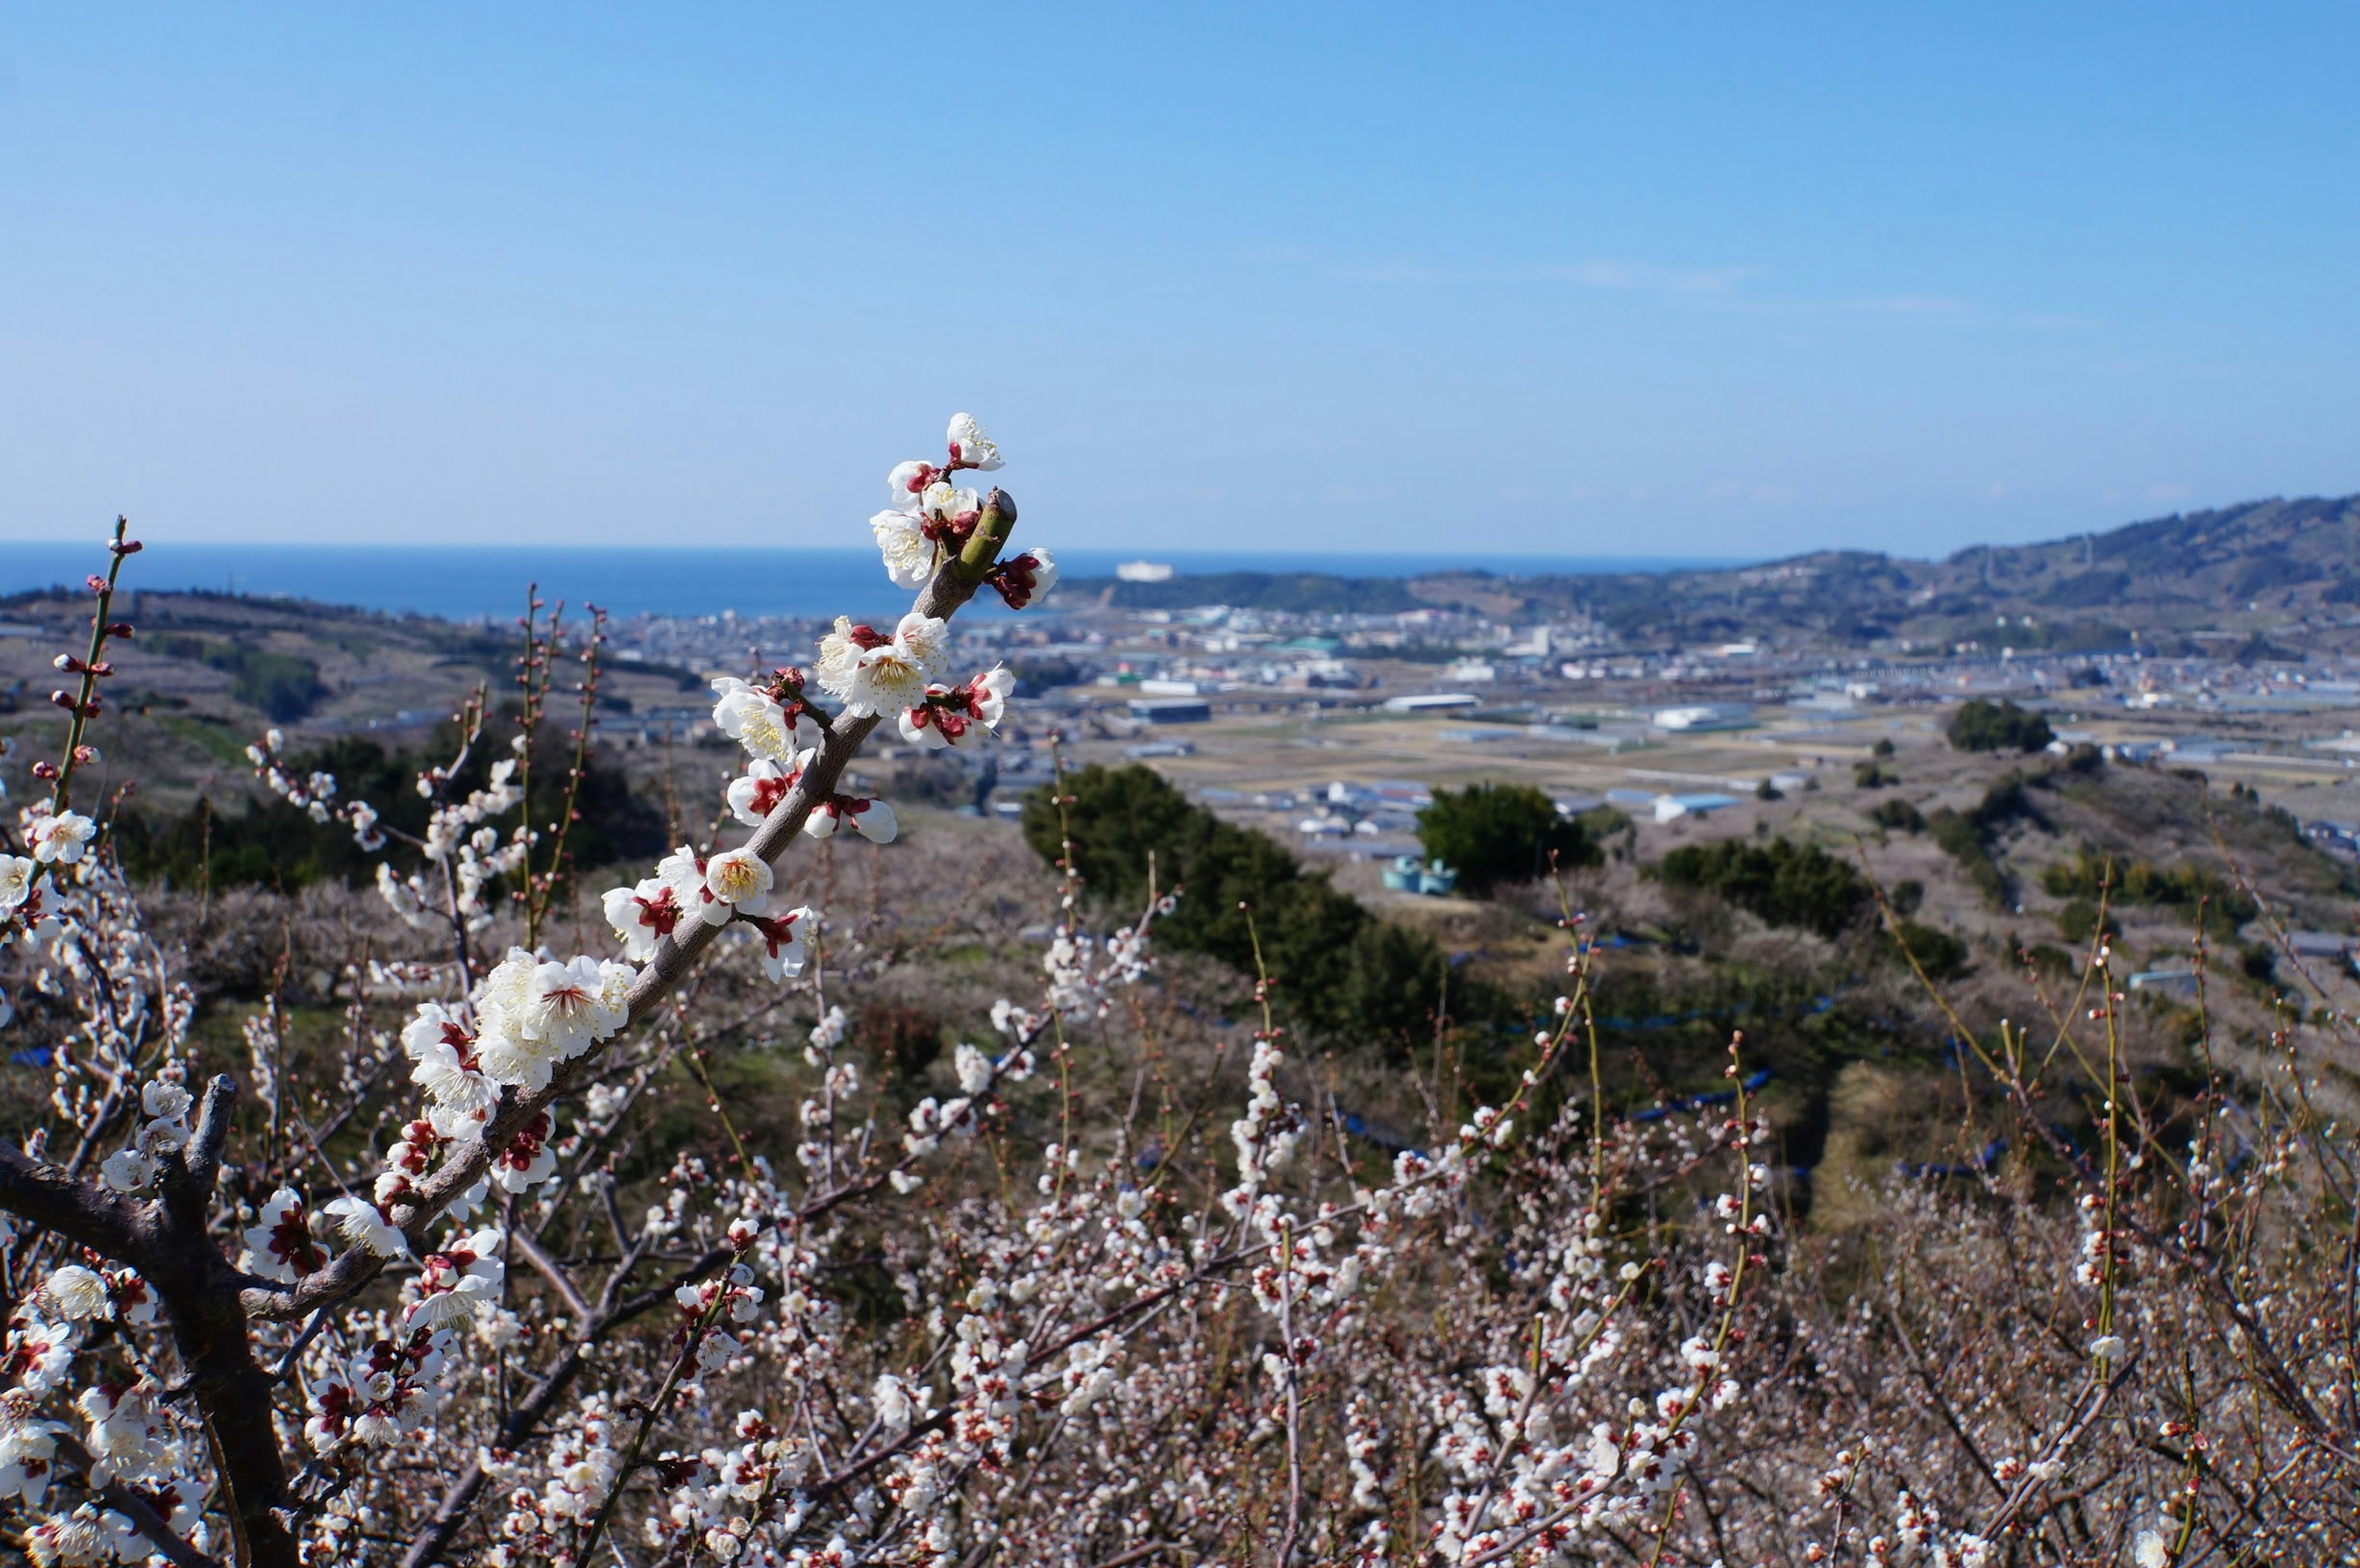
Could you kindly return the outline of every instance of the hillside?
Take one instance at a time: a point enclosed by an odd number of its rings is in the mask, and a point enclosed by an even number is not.
[[[1623,642],[1661,646],[1764,637],[1841,646],[1944,647],[1972,638],[2060,651],[2186,651],[2197,631],[2262,639],[2292,654],[2345,646],[2360,596],[2360,496],[2268,500],[2130,524],[2107,532],[2032,545],[1974,547],[1936,562],[1874,552],[1829,550],[1743,568],[1657,574],[1505,577],[1472,571],[1396,580],[1236,572],[1154,583],[1076,582],[1075,592],[1115,608],[1171,608],[1216,604],[1273,611],[1389,615],[1418,604],[1508,618],[1586,617]],[[2004,637],[1994,637],[1999,615],[2011,619]]]

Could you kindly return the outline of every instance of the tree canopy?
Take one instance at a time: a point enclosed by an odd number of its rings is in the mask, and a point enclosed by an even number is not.
[[[1437,788],[1431,804],[1417,813],[1418,833],[1425,853],[1458,870],[1461,888],[1479,893],[1503,883],[1535,878],[1548,872],[1552,852],[1563,866],[1594,864],[1601,856],[1579,822],[1562,817],[1549,796],[1531,786],[1477,783],[1457,791]]]
[[[1953,716],[1947,733],[1951,745],[1960,750],[1978,752],[2009,750],[2030,752],[2042,750],[2056,737],[2045,716],[2018,706],[2013,701],[1973,698],[1961,704]]]

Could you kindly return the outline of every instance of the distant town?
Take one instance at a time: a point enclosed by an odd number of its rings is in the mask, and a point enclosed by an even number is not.
[[[986,809],[1016,810],[1013,787],[1046,775],[1040,742],[1056,729],[1073,759],[1147,761],[1184,783],[1204,802],[1325,854],[1381,860],[1410,850],[1412,817],[1434,785],[1510,776],[1544,784],[1568,814],[1607,804],[1655,826],[1842,781],[1876,744],[1938,730],[1939,712],[1967,698],[2008,699],[2048,714],[2060,749],[2090,744],[2114,760],[2205,770],[2285,801],[2326,847],[2349,855],[2360,844],[2360,665],[2340,651],[2305,656],[2238,630],[2180,635],[2169,656],[2140,647],[2070,653],[2041,647],[2028,615],[1944,647],[1856,648],[1771,635],[1673,648],[1639,645],[1584,615],[1520,620],[1435,604],[1385,613],[1295,612],[1220,604],[1134,609],[1091,597],[1081,583],[1037,617],[956,624],[965,660],[1006,663],[1021,676],[1024,724],[993,757]],[[619,660],[718,672],[800,659],[823,628],[816,621],[640,617],[615,628]],[[634,718],[691,738],[710,722],[705,704],[694,695]],[[1126,569],[1122,582],[1170,582],[1165,571],[1148,561]]]

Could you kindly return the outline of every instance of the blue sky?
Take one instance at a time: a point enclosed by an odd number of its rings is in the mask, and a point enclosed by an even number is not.
[[[1516,5],[558,6],[16,6],[0,37],[0,539],[92,534],[121,509],[151,539],[853,544],[893,459],[929,452],[952,409],[973,408],[1011,453],[1006,481],[1045,540],[1102,546],[1766,555],[1836,543],[1932,554],[1978,540],[2037,539],[2260,495],[2359,491],[2360,148],[2347,71],[2360,52],[2360,8],[2311,5]]]

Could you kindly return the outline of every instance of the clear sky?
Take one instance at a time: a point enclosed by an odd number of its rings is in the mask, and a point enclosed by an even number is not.
[[[151,538],[853,544],[893,458],[929,453],[952,409],[974,409],[1011,453],[1007,481],[1044,540],[1108,546],[1766,555],[1836,543],[1933,554],[1978,540],[2038,539],[2261,495],[2360,491],[2358,7],[2338,5],[16,5],[0,16],[0,539],[94,534],[119,509]]]

